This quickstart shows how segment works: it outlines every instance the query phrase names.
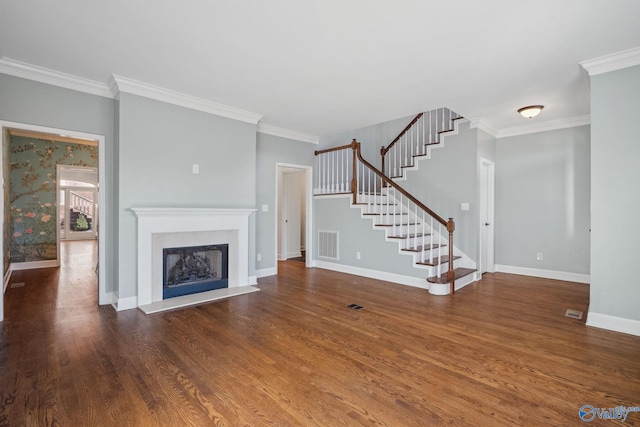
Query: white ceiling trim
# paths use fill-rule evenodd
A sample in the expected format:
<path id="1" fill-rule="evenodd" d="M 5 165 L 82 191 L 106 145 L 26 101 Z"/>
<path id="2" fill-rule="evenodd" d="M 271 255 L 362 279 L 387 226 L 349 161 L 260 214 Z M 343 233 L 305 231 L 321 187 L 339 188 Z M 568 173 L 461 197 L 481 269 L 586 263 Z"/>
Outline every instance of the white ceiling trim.
<path id="1" fill-rule="evenodd" d="M 590 115 L 584 115 L 575 117 L 544 122 L 521 126 L 502 129 L 497 133 L 496 138 L 501 138 L 521 135 L 540 132 L 560 129 L 581 126 L 591 124 Z"/>
<path id="2" fill-rule="evenodd" d="M 128 93 L 200 111 L 253 124 L 257 124 L 262 117 L 261 114 L 256 113 L 221 104 L 211 101 L 167 89 L 131 79 L 121 76 L 113 75 L 113 80 L 116 84 L 111 83 L 110 85 L 112 92 L 117 89 L 117 93 L 111 93 L 114 98 L 121 92 Z"/>
<path id="3" fill-rule="evenodd" d="M 261 133 L 285 138 L 314 144 L 319 144 L 320 136 L 295 131 L 275 126 L 262 123 L 258 123 L 257 131 Z"/>
<path id="4" fill-rule="evenodd" d="M 640 65 L 640 47 L 627 50 L 596 58 L 580 62 L 580 65 L 592 76 L 626 68 L 633 66 Z"/>
<path id="5" fill-rule="evenodd" d="M 7 58 L 0 58 L 0 73 L 6 74 L 39 82 L 95 95 L 105 97 L 112 97 L 110 90 L 106 84 L 65 73 L 25 63 Z"/>
<path id="6" fill-rule="evenodd" d="M 494 137 L 498 134 L 498 129 L 489 121 L 483 117 L 479 117 L 477 118 L 469 119 L 470 123 L 470 128 L 477 128 L 481 130 Z"/>

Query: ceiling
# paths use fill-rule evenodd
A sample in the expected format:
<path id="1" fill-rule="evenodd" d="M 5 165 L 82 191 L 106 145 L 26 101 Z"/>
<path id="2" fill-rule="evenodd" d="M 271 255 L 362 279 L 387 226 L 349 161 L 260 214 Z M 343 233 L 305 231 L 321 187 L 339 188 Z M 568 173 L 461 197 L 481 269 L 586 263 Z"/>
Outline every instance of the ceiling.
<path id="1" fill-rule="evenodd" d="M 590 112 L 588 80 L 578 63 L 640 46 L 640 0 L 539 0 L 527 2 L 508 0 L 475 1 L 471 0 L 340 0 L 232 0 L 157 0 L 151 1 L 23 0 L 0 2 L 0 55 L 4 58 L 106 84 L 116 75 L 262 115 L 261 123 L 312 135 L 330 135 L 444 106 L 468 118 L 481 119 L 496 130 L 588 116 Z M 522 119 L 515 110 L 529 104 L 545 104 L 544 113 L 533 119 Z"/>

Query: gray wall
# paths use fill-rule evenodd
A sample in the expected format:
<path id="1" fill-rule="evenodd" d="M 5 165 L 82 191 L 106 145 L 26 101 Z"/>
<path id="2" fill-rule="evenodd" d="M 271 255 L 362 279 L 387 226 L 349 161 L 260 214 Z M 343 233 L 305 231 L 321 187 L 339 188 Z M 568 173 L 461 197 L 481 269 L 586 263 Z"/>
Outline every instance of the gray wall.
<path id="1" fill-rule="evenodd" d="M 590 147 L 589 126 L 577 127 L 497 139 L 496 159 L 495 228 L 496 264 L 584 274 L 589 274 L 590 180 Z M 536 261 L 537 252 L 543 252 L 543 261 Z"/>
<path id="2" fill-rule="evenodd" d="M 385 122 L 345 132 L 340 134 L 322 137 L 320 140 L 318 149 L 322 149 L 349 144 L 354 138 L 361 143 L 361 151 L 363 158 L 380 170 L 381 164 L 380 147 L 389 145 L 397 136 L 411 121 L 416 116 L 414 115 Z"/>
<path id="3" fill-rule="evenodd" d="M 407 171 L 407 181 L 402 181 L 398 183 L 445 220 L 452 217 L 455 221 L 454 244 L 474 261 L 477 257 L 478 225 L 479 208 L 478 199 L 478 171 L 477 129 L 469 129 L 469 122 L 459 124 L 459 134 L 444 137 L 444 147 L 431 149 L 431 159 L 421 160 L 417 170 Z M 469 203 L 470 211 L 461 211 L 462 202 Z"/>
<path id="4" fill-rule="evenodd" d="M 350 198 L 346 197 L 335 198 L 319 197 L 314 200 L 314 213 L 315 221 L 313 233 L 316 237 L 319 231 L 339 231 L 339 260 L 328 259 L 315 256 L 314 259 L 327 262 L 392 273 L 426 279 L 428 271 L 413 268 L 413 257 L 406 255 L 398 255 L 398 243 L 394 241 L 389 242 L 385 241 L 385 231 L 381 229 L 373 229 L 371 219 L 361 219 L 360 209 L 350 208 Z M 314 254 L 318 249 L 318 238 L 314 242 Z M 356 252 L 361 252 L 361 260 L 357 259 Z"/>
<path id="5" fill-rule="evenodd" d="M 256 253 L 261 253 L 262 261 L 256 261 L 256 270 L 262 270 L 276 267 L 276 254 L 275 250 L 276 240 L 275 219 L 276 211 L 276 163 L 283 163 L 306 166 L 313 166 L 314 152 L 319 147 L 315 145 L 265 134 L 257 133 L 256 182 L 257 190 L 256 205 L 259 210 L 256 217 Z M 268 205 L 268 212 L 262 212 L 260 207 L 264 204 Z"/>
<path id="6" fill-rule="evenodd" d="M 106 183 L 101 183 L 102 189 L 107 188 L 106 197 L 108 216 L 101 219 L 111 232 L 118 232 L 114 220 L 114 196 L 116 189 L 113 181 L 114 161 L 114 100 L 7 75 L 0 73 L 0 119 L 8 121 L 102 135 L 105 137 L 106 167 Z M 112 239 L 106 238 L 106 265 L 112 265 L 116 248 Z M 110 293 L 115 290 L 116 277 L 113 269 L 107 268 L 105 290 Z"/>
<path id="7" fill-rule="evenodd" d="M 640 263 L 640 247 L 638 240 L 640 233 L 640 196 L 638 184 L 640 180 L 640 102 L 640 65 L 591 77 L 591 192 L 592 214 L 591 255 L 591 297 L 589 311 L 596 313 L 640 321 L 640 281 L 637 268 Z"/>
<path id="8" fill-rule="evenodd" d="M 136 247 L 136 218 L 130 208 L 136 206 L 235 208 L 254 208 L 256 189 L 256 125 L 225 118 L 129 94 L 122 93 L 119 102 L 118 180 L 121 184 L 118 193 L 119 225 L 119 299 L 135 296 L 137 292 Z M 251 227 L 249 251 L 252 255 L 255 249 Z M 200 174 L 192 174 L 192 164 L 200 164 Z M 254 264 L 251 256 L 249 275 L 253 274 Z"/>

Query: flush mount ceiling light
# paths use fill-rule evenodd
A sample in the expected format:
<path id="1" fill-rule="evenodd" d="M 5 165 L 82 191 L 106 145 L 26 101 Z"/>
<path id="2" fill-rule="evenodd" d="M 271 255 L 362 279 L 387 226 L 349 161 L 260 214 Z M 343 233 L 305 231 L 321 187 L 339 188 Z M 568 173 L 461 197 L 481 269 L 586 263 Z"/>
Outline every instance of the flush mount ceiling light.
<path id="1" fill-rule="evenodd" d="M 539 105 L 534 105 L 530 106 L 527 106 L 519 109 L 518 111 L 523 117 L 528 118 L 532 118 L 536 116 L 541 112 L 544 107 L 545 106 Z"/>

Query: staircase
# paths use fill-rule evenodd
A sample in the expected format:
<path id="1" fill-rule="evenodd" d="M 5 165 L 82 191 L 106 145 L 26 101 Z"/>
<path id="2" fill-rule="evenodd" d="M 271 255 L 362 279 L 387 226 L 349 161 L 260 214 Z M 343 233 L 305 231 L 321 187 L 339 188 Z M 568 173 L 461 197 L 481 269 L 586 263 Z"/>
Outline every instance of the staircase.
<path id="1" fill-rule="evenodd" d="M 381 171 L 387 176 L 395 180 L 406 180 L 408 171 L 417 169 L 419 161 L 431 158 L 431 150 L 444 147 L 444 143 L 446 135 L 453 135 L 458 133 L 458 125 L 465 118 L 447 108 L 441 108 L 424 113 L 419 113 L 387 147 L 382 147 L 380 151 L 381 155 Z"/>
<path id="2" fill-rule="evenodd" d="M 70 197 L 69 204 L 69 230 L 74 231 L 88 231 L 93 230 L 93 223 L 94 201 L 74 191 L 69 192 Z M 78 219 L 81 214 L 86 218 L 88 228 L 78 230 Z"/>
<path id="3" fill-rule="evenodd" d="M 88 231 L 92 230 L 92 221 L 93 221 L 92 217 L 81 211 L 71 208 L 69 211 L 69 227 L 71 231 Z M 88 224 L 88 228 L 85 230 L 78 230 L 77 222 L 80 214 L 85 215 L 86 220 Z"/>
<path id="4" fill-rule="evenodd" d="M 457 124 L 461 117 L 447 109 L 440 109 L 433 112 L 419 114 L 389 146 L 381 148 L 382 166 L 380 171 L 362 158 L 359 141 L 353 140 L 351 144 L 324 150 L 316 151 L 316 186 L 314 192 L 316 196 L 343 194 L 350 194 L 352 208 L 360 210 L 361 217 L 371 221 L 373 229 L 383 229 L 386 241 L 396 242 L 399 254 L 412 257 L 414 269 L 422 270 L 427 279 L 429 292 L 436 295 L 452 294 L 458 289 L 474 281 L 475 262 L 453 245 L 454 222 L 452 218 L 443 219 L 397 184 L 396 181 L 406 179 L 406 172 L 417 167 L 418 160 L 430 157 L 430 150 L 443 145 L 443 137 L 450 133 L 457 133 Z"/>

